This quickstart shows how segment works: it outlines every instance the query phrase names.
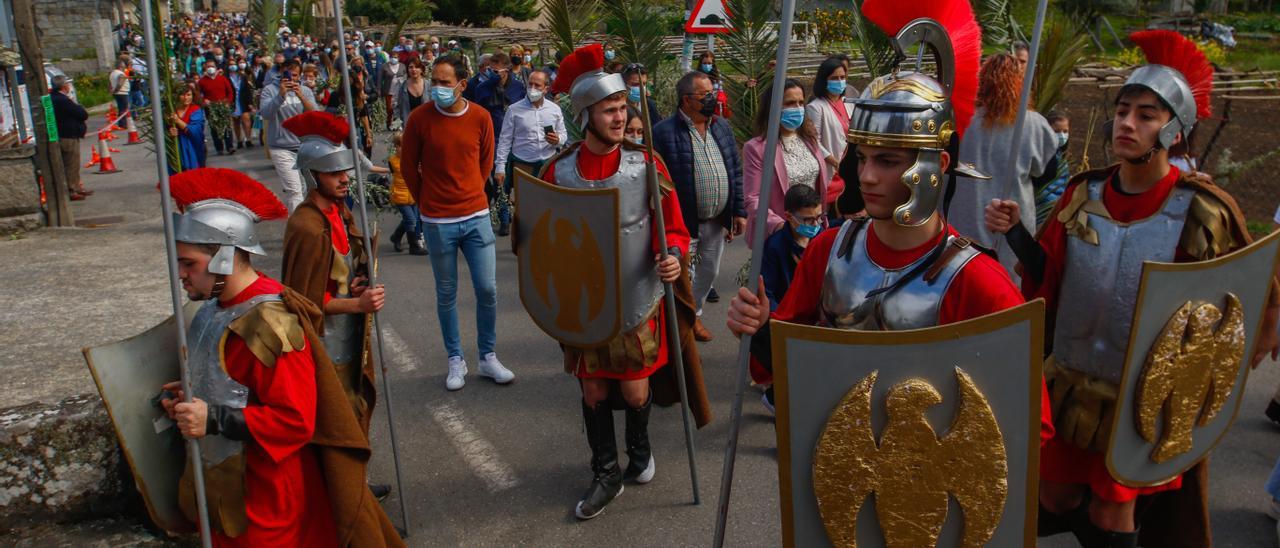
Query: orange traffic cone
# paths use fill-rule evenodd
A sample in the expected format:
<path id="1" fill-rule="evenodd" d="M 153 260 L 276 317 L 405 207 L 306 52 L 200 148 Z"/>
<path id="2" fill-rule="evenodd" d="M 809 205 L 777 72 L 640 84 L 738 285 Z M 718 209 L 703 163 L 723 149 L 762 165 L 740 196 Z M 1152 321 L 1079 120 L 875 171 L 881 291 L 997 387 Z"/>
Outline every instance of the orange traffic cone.
<path id="1" fill-rule="evenodd" d="M 126 117 L 126 126 L 128 130 L 128 141 L 124 144 L 131 145 L 142 143 L 142 142 L 137 131 L 136 125 L 132 117 Z"/>
<path id="2" fill-rule="evenodd" d="M 88 168 L 98 164 L 101 160 L 96 146 L 91 146 L 91 161 L 83 167 Z"/>
<path id="3" fill-rule="evenodd" d="M 115 140 L 119 137 L 110 132 L 114 130 L 108 128 L 103 130 L 104 131 L 106 136 L 105 139 L 108 141 Z"/>
<path id="4" fill-rule="evenodd" d="M 99 169 L 98 174 L 116 173 L 122 171 L 117 169 L 110 155 L 110 149 L 107 143 L 107 135 L 111 135 L 109 131 L 104 130 L 99 133 L 99 145 L 102 150 L 100 158 Z"/>
<path id="5" fill-rule="evenodd" d="M 108 150 L 112 153 L 117 153 L 122 152 L 122 150 L 117 148 L 111 147 L 109 147 Z"/>
<path id="6" fill-rule="evenodd" d="M 113 127 L 115 124 L 115 120 L 118 118 L 119 114 L 114 103 L 110 104 L 110 105 L 106 115 L 106 127 L 109 128 Z"/>

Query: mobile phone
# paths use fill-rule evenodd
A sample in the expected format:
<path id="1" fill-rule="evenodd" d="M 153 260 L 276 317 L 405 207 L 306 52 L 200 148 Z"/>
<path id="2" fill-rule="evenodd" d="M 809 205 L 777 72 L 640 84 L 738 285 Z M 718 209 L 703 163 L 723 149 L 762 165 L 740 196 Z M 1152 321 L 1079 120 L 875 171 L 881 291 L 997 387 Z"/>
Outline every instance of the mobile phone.
<path id="1" fill-rule="evenodd" d="M 551 125 L 547 125 L 543 127 L 544 134 L 550 134 L 555 132 L 554 127 Z"/>

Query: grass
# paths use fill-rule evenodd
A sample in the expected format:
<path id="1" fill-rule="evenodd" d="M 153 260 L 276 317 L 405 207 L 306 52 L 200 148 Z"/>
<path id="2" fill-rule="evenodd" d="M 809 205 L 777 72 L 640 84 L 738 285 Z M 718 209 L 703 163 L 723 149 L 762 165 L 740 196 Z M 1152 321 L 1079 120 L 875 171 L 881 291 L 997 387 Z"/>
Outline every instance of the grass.
<path id="1" fill-rule="evenodd" d="M 1256 238 L 1269 234 L 1273 229 L 1273 223 L 1269 221 L 1247 220 L 1246 223 L 1247 231 Z"/>
<path id="2" fill-rule="evenodd" d="M 109 88 L 108 75 L 83 75 L 75 78 L 74 83 L 78 102 L 87 108 L 89 108 L 112 101 L 112 99 Z"/>

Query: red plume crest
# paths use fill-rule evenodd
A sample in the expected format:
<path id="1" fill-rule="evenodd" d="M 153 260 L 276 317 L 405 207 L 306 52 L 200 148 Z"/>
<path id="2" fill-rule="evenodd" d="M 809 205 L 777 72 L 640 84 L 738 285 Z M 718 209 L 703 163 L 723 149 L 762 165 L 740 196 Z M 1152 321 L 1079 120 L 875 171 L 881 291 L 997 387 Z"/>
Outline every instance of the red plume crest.
<path id="1" fill-rule="evenodd" d="M 1132 33 L 1128 38 L 1140 47 L 1149 63 L 1167 66 L 1182 74 L 1191 88 L 1197 107 L 1197 119 L 1207 119 L 1212 113 L 1210 96 L 1213 85 L 1213 67 L 1194 42 L 1177 32 L 1169 30 L 1151 30 Z"/>
<path id="2" fill-rule="evenodd" d="M 955 78 L 951 99 L 955 122 L 957 139 L 962 137 L 973 116 L 978 86 L 978 76 L 981 60 L 981 30 L 968 0 L 919 0 L 904 2 L 893 0 L 866 0 L 862 5 L 861 10 L 864 16 L 892 38 L 911 21 L 920 18 L 930 18 L 941 24 L 947 31 L 954 53 Z"/>
<path id="3" fill-rule="evenodd" d="M 223 168 L 199 168 L 181 172 L 170 177 L 170 193 L 182 212 L 191 204 L 212 199 L 222 199 L 237 202 L 250 210 L 262 220 L 280 219 L 288 216 L 288 211 L 275 194 L 253 178 L 235 170 Z"/>
<path id="4" fill-rule="evenodd" d="M 322 111 L 310 111 L 287 119 L 281 125 L 300 139 L 306 136 L 313 135 L 320 136 L 338 145 L 346 143 L 350 132 L 349 126 L 345 118 Z"/>
<path id="5" fill-rule="evenodd" d="M 551 93 L 564 93 L 569 91 L 575 79 L 582 74 L 602 69 L 605 63 L 603 44 L 596 43 L 587 45 L 574 50 L 570 55 L 566 56 L 560 65 L 554 82 L 551 88 Z"/>

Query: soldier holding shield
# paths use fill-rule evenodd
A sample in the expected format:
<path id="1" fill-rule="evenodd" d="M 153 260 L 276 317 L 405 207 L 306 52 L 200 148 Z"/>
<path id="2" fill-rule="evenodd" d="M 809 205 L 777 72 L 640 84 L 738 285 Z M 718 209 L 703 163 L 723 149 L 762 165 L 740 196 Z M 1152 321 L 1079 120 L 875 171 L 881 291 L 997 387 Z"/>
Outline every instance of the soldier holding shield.
<path id="1" fill-rule="evenodd" d="M 1135 70 L 1117 95 L 1114 121 L 1109 122 L 1112 148 L 1121 161 L 1108 168 L 1082 173 L 1073 179 L 1037 239 L 1018 220 L 1018 205 L 1009 201 L 993 201 L 986 209 L 987 228 L 1004 234 L 1021 261 L 1024 295 L 1046 299 L 1053 327 L 1052 351 L 1045 368 L 1059 435 L 1045 444 L 1041 463 L 1041 536 L 1070 530 L 1086 546 L 1136 546 L 1142 522 L 1167 525 L 1144 530 L 1143 544 L 1165 546 L 1206 546 L 1210 544 L 1205 463 L 1153 485 L 1137 485 L 1115 478 L 1106 461 L 1109 432 L 1132 426 L 1121 424 L 1117 399 L 1134 335 L 1145 261 L 1191 263 L 1221 257 L 1251 242 L 1241 214 L 1232 197 L 1199 174 L 1183 173 L 1169 163 L 1168 149 L 1185 140 L 1198 119 L 1209 116 L 1213 68 L 1190 40 L 1172 31 L 1144 31 L 1131 35 L 1151 63 Z M 1276 348 L 1277 295 L 1273 289 L 1261 317 L 1263 326 L 1251 360 L 1254 365 Z M 1138 499 L 1159 492 L 1169 493 L 1159 498 Z M 1198 343 L 1193 331 L 1186 348 Z M 1194 403 L 1207 401 L 1202 392 Z M 1154 292 L 1147 300 L 1161 300 Z"/>
<path id="2" fill-rule="evenodd" d="M 585 520 L 597 516 L 623 489 L 623 481 L 644 484 L 654 479 L 655 466 L 647 431 L 652 402 L 671 404 L 670 376 L 671 348 L 664 315 L 677 313 L 683 360 L 689 366 L 691 406 L 700 426 L 710 420 L 690 326 L 693 320 L 691 291 L 683 258 L 687 257 L 690 234 L 681 220 L 680 207 L 661 159 L 623 138 L 627 117 L 627 86 L 620 75 L 603 73 L 604 53 L 599 43 L 578 49 L 563 61 L 552 93 L 569 92 L 575 121 L 587 136 L 548 160 L 540 178 L 557 188 L 615 190 L 617 218 L 610 227 L 575 226 L 576 211 L 532 211 L 533 192 L 546 183 L 529 182 L 526 174 L 517 174 L 517 228 L 512 246 L 520 253 L 523 300 L 538 324 L 562 342 L 565 370 L 579 379 L 582 391 L 582 412 L 591 451 L 592 485 L 575 507 L 575 516 Z M 617 327 L 595 344 L 576 345 L 563 332 L 577 324 L 582 285 L 586 285 L 586 300 L 597 304 L 582 309 L 599 310 L 603 293 L 617 293 Z M 528 275 L 551 280 L 556 292 L 553 305 L 560 310 L 556 321 L 543 321 L 530 303 Z M 627 468 L 620 469 L 613 419 L 613 408 L 625 407 Z M 646 179 L 646 164 L 654 161 L 661 180 L 661 196 L 653 200 Z M 663 282 L 677 283 L 677 311 L 663 309 Z M 597 280 L 591 277 L 594 268 L 611 268 L 615 265 L 617 280 L 607 282 L 602 269 Z M 659 232 L 664 230 L 671 254 L 660 260 Z M 656 201 L 662 209 L 665 226 L 656 226 L 651 208 Z M 580 254 L 563 245 L 577 238 Z M 569 194 L 555 203 L 573 203 Z M 607 255 L 615 260 L 592 260 Z M 570 252 L 557 259 L 550 254 Z M 555 216 L 554 225 L 543 222 Z"/>
<path id="3" fill-rule="evenodd" d="M 945 180 L 957 174 L 985 178 L 972 166 L 954 164 L 954 152 L 973 112 L 981 41 L 971 12 L 964 19 L 944 5 L 916 17 L 929 17 L 913 33 L 938 53 L 939 77 L 911 71 L 897 72 L 874 79 L 856 102 L 847 141 L 851 144 L 841 169 L 850 173 L 846 180 L 858 182 L 846 192 L 860 192 L 867 215 L 847 221 L 839 230 L 827 230 L 810 241 L 786 295 L 771 316 L 763 285 L 755 295 L 743 287 L 733 301 L 728 314 L 728 327 L 736 334 L 752 334 L 752 355 L 767 370 L 772 362 L 768 329 L 770 319 L 853 330 L 889 331 L 925 328 L 971 319 L 1019 305 L 1024 300 L 1000 264 L 950 227 L 942 213 Z M 906 14 L 892 14 L 888 3 L 865 2 L 863 12 L 889 35 L 908 34 Z M 1042 437 L 1050 432 L 1046 409 Z"/>
<path id="4" fill-rule="evenodd" d="M 339 382 L 311 323 L 320 312 L 301 296 L 253 269 L 249 254 L 265 254 L 254 231 L 257 221 L 286 217 L 287 209 L 269 190 L 243 174 L 227 169 L 196 169 L 171 178 L 172 193 L 182 213 L 174 216 L 180 278 L 190 300 L 205 301 L 188 328 L 192 402 L 183 404 L 179 383 L 170 383 L 161 402 L 183 436 L 199 441 L 215 546 L 346 546 L 355 538 L 370 545 L 403 545 L 363 481 L 369 446 L 343 396 Z M 192 471 L 188 468 L 179 487 L 178 503 L 189 520 L 197 521 Z"/>

